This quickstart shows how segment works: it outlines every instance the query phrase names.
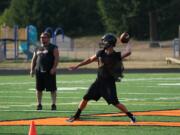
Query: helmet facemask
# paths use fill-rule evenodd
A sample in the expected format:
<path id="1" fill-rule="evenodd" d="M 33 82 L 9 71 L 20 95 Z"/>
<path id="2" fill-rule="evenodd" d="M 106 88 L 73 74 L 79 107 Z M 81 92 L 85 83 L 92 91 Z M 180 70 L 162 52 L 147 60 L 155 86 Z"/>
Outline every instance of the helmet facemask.
<path id="1" fill-rule="evenodd" d="M 115 47 L 117 41 L 116 36 L 110 33 L 107 33 L 109 34 L 105 34 L 101 39 L 101 42 L 99 43 L 99 47 L 105 49 L 109 48 L 110 47 Z"/>

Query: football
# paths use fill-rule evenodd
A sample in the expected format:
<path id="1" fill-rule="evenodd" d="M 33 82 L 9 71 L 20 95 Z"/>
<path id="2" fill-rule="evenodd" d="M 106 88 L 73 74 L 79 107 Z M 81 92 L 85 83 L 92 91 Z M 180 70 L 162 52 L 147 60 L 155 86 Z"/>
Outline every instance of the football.
<path id="1" fill-rule="evenodd" d="M 126 32 L 123 32 L 120 36 L 119 38 L 122 44 L 123 43 L 128 43 L 130 39 L 130 35 Z"/>

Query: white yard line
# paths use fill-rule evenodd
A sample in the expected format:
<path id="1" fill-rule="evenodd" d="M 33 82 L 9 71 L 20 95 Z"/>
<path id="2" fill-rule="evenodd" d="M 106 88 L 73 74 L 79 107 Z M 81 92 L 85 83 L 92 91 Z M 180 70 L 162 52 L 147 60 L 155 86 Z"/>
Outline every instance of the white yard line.
<path id="1" fill-rule="evenodd" d="M 140 92 L 126 93 L 121 93 L 120 91 L 120 95 L 123 95 L 121 94 L 126 95 L 180 95 L 180 92 L 179 94 L 175 93 L 146 93 L 142 92 L 144 93 Z"/>
<path id="2" fill-rule="evenodd" d="M 129 82 L 136 81 L 134 82 L 138 81 L 136 82 L 143 81 L 158 81 L 156 80 L 163 81 L 171 81 L 175 80 L 179 81 L 180 79 L 179 77 L 175 78 L 133 78 L 125 79 L 127 78 L 122 79 L 122 81 Z M 67 81 L 57 81 L 57 83 L 62 84 L 79 84 L 84 83 L 82 84 L 92 82 L 96 79 L 92 79 L 90 80 L 83 80 Z M 31 84 L 35 84 L 35 81 L 31 82 L 12 82 L 0 83 L 0 85 L 24 85 Z"/>
<path id="3" fill-rule="evenodd" d="M 34 109 L 35 110 L 15 110 L 11 109 L 13 110 L 9 110 L 5 109 L 7 110 L 0 110 L 0 112 L 36 112 L 40 113 L 38 112 L 47 113 L 73 113 L 76 111 L 74 110 L 71 111 L 67 110 L 62 111 L 60 110 L 53 111 L 49 110 L 44 110 L 38 111 Z M 87 110 L 83 112 L 85 113 L 83 114 L 88 113 L 99 113 L 97 112 L 101 113 L 104 111 L 99 110 Z"/>
<path id="4" fill-rule="evenodd" d="M 176 80 L 180 80 L 180 78 L 178 77 L 176 78 L 132 78 L 127 79 L 125 78 L 121 80 L 123 81 L 163 81 Z"/>
<path id="5" fill-rule="evenodd" d="M 23 85 L 32 84 L 36 84 L 33 82 L 7 82 L 5 83 L 0 83 L 0 85 Z"/>
<path id="6" fill-rule="evenodd" d="M 62 84 L 82 84 L 94 81 L 92 80 L 80 80 L 76 81 L 57 81 L 57 83 Z M 10 82 L 0 83 L 0 85 L 22 85 L 35 84 L 35 80 L 34 82 Z"/>
<path id="7" fill-rule="evenodd" d="M 62 90 L 69 91 L 67 90 L 72 91 L 81 90 L 85 90 L 89 88 L 87 87 L 58 87 L 57 90 L 64 91 Z M 30 88 L 27 90 L 33 90 L 34 92 L 35 88 Z"/>
<path id="8" fill-rule="evenodd" d="M 148 93 L 140 92 L 126 93 L 121 93 L 120 91 L 120 95 L 180 95 L 180 92 L 179 94 L 175 93 L 150 93 L 146 92 Z M 8 94 L 12 93 L 16 94 L 17 93 L 22 93 L 22 91 L 14 91 L 10 90 L 12 91 L 0 91 L 0 93 L 4 93 L 4 94 L 8 93 Z M 72 90 L 73 91 L 63 91 L 62 89 L 62 92 L 60 91 L 57 92 L 60 93 L 77 93 L 77 90 L 76 92 Z M 23 93 L 27 93 L 32 94 L 33 93 L 34 94 L 35 93 L 35 89 L 33 90 L 27 91 L 23 91 Z M 5 96 L 0 96 L 0 97 L 4 97 Z"/>
<path id="9" fill-rule="evenodd" d="M 0 93 L 6 94 L 7 92 L 7 94 L 14 93 L 12 94 L 21 93 L 25 93 L 34 94 L 35 92 L 35 90 L 33 91 L 34 90 L 30 91 L 11 91 L 13 90 L 9 91 L 10 90 L 6 91 L 0 91 Z M 79 92 L 77 91 L 56 91 L 59 93 L 74 93 L 74 94 Z"/>
<path id="10" fill-rule="evenodd" d="M 162 86 L 180 86 L 180 83 L 160 83 L 157 85 Z"/>
<path id="11" fill-rule="evenodd" d="M 5 99 L 9 98 L 13 99 L 12 98 L 22 99 L 26 98 L 27 99 L 33 99 L 36 97 L 34 96 L 27 97 L 19 96 L 0 96 L 1 100 L 3 98 L 7 98 Z M 58 96 L 57 99 L 81 99 L 81 97 L 77 97 L 73 96 L 75 97 L 69 97 L 71 96 L 66 97 Z M 43 97 L 43 99 L 51 99 L 51 97 L 49 96 L 45 97 L 47 96 Z M 0 103 L 1 103 L 1 102 L 0 101 Z"/>

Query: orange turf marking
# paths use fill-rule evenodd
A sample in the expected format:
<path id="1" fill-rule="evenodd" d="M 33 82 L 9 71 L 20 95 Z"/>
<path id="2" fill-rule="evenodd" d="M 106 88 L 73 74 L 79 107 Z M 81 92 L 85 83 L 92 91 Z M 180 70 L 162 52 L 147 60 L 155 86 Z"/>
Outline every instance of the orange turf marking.
<path id="1" fill-rule="evenodd" d="M 141 112 L 133 112 L 134 115 L 139 116 L 180 116 L 180 110 L 165 110 L 161 111 L 155 111 Z M 123 113 L 115 113 L 111 114 L 96 114 L 91 116 L 101 116 L 105 117 L 106 116 L 125 116 L 125 114 Z"/>
<path id="2" fill-rule="evenodd" d="M 36 124 L 36 125 L 47 126 L 119 126 L 117 125 L 126 126 L 131 126 L 129 125 L 138 126 L 165 126 L 180 127 L 180 122 L 137 122 L 134 124 L 129 123 L 131 122 L 117 121 L 86 121 L 88 120 L 83 121 L 67 122 L 66 123 L 67 118 L 48 118 L 44 119 L 37 119 L 33 120 Z M 0 122 L 0 126 L 11 126 L 26 125 L 30 125 L 30 124 L 32 120 L 19 120 L 21 121 L 6 121 Z"/>
<path id="3" fill-rule="evenodd" d="M 58 118 L 53 118 L 35 119 L 33 121 L 37 124 L 35 125 L 48 126 L 86 126 L 167 126 L 176 127 L 180 127 L 180 122 L 159 122 L 153 121 L 141 122 L 137 122 L 134 124 L 129 123 L 131 122 L 119 121 L 97 121 L 81 120 L 73 122 L 69 122 L 65 121 L 69 118 L 64 118 L 56 117 Z M 154 115 L 169 116 L 180 116 L 180 110 L 167 110 L 163 111 L 159 111 L 141 112 L 136 112 L 133 114 L 138 115 L 149 115 L 156 116 Z M 30 125 L 32 121 L 32 120 L 15 120 L 17 121 L 0 121 L 0 126 L 13 126 Z M 95 116 L 124 116 L 124 114 L 120 113 L 116 113 L 118 114 L 112 114 L 96 115 L 92 115 Z"/>

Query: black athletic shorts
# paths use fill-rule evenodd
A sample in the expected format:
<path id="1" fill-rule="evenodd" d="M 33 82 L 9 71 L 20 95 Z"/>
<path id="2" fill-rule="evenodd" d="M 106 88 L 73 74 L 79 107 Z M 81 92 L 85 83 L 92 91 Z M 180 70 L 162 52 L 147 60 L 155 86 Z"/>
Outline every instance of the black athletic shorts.
<path id="1" fill-rule="evenodd" d="M 109 105 L 110 104 L 117 105 L 119 103 L 116 90 L 115 80 L 113 79 L 105 79 L 107 80 L 96 79 L 94 83 L 90 86 L 83 98 L 85 100 L 95 100 L 97 101 L 101 98 L 99 97 L 103 97 Z"/>
<path id="2" fill-rule="evenodd" d="M 57 90 L 56 81 L 56 77 L 55 73 L 54 75 L 49 74 L 51 73 L 45 73 L 47 72 L 43 73 L 39 71 L 36 71 L 36 90 L 41 91 L 45 90 L 48 91 L 55 91 Z"/>

